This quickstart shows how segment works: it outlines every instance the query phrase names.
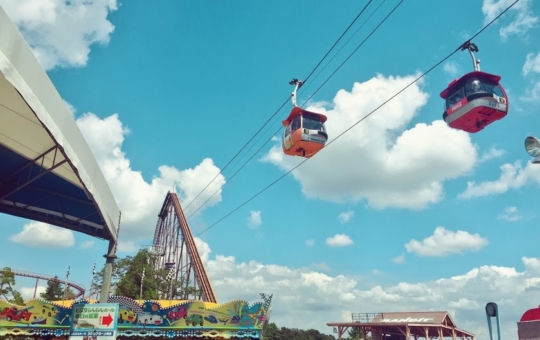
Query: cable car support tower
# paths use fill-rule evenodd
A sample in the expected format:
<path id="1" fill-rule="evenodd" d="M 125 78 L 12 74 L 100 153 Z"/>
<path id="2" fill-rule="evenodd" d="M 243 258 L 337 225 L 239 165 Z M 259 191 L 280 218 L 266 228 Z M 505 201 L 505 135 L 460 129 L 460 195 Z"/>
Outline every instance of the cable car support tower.
<path id="1" fill-rule="evenodd" d="M 161 270 L 165 269 L 170 270 L 169 278 L 174 282 L 179 282 L 182 286 L 180 290 L 183 296 L 176 297 L 176 299 L 187 300 L 199 300 L 217 303 L 217 300 L 200 256 L 191 231 L 176 193 L 169 192 L 166 197 L 159 214 L 152 245 L 154 254 L 157 255 L 154 264 L 155 270 Z"/>

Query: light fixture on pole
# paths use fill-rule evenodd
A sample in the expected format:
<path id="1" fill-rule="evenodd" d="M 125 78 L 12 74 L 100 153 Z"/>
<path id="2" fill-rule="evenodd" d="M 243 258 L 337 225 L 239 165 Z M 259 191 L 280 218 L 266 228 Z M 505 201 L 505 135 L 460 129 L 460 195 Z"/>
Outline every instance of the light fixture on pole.
<path id="1" fill-rule="evenodd" d="M 500 328 L 499 319 L 498 308 L 497 304 L 493 302 L 488 302 L 485 308 L 488 324 L 489 332 L 490 336 L 490 340 L 493 340 L 491 318 L 494 317 L 496 318 L 497 326 L 498 340 L 501 340 L 500 333 Z"/>
<path id="2" fill-rule="evenodd" d="M 534 164 L 540 164 L 540 141 L 536 138 L 532 136 L 527 136 L 524 142 L 526 151 L 533 159 L 531 162 Z"/>

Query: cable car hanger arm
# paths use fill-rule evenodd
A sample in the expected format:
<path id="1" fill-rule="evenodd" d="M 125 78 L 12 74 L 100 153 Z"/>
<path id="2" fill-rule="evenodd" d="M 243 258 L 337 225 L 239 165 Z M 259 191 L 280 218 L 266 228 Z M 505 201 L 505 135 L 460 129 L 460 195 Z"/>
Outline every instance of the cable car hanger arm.
<path id="1" fill-rule="evenodd" d="M 475 58 L 473 51 L 474 52 L 478 52 L 479 50 L 476 44 L 472 43 L 470 40 L 466 42 L 461 46 L 461 51 L 468 50 L 471 56 L 473 63 L 474 71 L 479 72 L 480 70 L 480 60 Z"/>
<path id="2" fill-rule="evenodd" d="M 292 93 L 291 92 L 291 97 L 292 105 L 295 107 L 297 107 L 296 96 L 297 91 L 304 83 L 305 82 L 297 79 L 298 78 L 294 78 L 288 83 L 291 85 L 295 85 L 295 87 Z"/>

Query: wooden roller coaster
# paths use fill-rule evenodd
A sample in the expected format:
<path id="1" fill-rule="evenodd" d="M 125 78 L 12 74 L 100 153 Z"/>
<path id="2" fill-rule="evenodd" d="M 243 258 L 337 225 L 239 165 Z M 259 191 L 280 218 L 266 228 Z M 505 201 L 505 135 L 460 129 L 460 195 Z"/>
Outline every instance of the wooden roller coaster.
<path id="1" fill-rule="evenodd" d="M 215 295 L 197 248 L 190 228 L 179 200 L 177 194 L 169 192 L 166 197 L 159 214 L 153 241 L 153 249 L 155 254 L 158 255 L 155 264 L 156 269 L 171 269 L 173 278 L 182 284 L 182 289 L 179 290 L 185 295 L 177 297 L 183 300 L 199 300 L 217 303 Z"/>

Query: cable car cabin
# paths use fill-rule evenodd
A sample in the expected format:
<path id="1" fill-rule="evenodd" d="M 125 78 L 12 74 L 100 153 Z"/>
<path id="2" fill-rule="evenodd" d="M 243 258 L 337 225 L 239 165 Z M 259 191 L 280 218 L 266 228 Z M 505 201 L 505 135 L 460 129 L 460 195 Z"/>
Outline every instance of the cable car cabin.
<path id="1" fill-rule="evenodd" d="M 480 71 L 476 71 L 467 74 L 460 78 L 453 81 L 449 85 L 440 95 L 445 101 L 445 111 L 442 117 L 450 127 L 471 133 L 475 133 L 497 120 L 504 118 L 507 114 L 509 105 L 508 98 L 504 89 L 499 83 L 501 77 Z"/>
<path id="2" fill-rule="evenodd" d="M 285 126 L 282 138 L 282 147 L 285 154 L 293 156 L 299 156 L 308 158 L 312 156 L 322 149 L 327 141 L 328 137 L 324 123 L 328 118 L 324 115 L 303 110 L 299 107 L 294 107 L 291 112 L 288 118 L 281 123 Z"/>

